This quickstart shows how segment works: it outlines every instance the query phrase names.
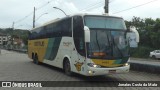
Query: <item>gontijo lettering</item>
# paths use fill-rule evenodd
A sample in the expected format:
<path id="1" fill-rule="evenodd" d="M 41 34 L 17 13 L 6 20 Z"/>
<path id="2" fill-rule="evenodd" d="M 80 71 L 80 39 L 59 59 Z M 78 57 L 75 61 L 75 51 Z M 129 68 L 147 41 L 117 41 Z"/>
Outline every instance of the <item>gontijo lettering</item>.
<path id="1" fill-rule="evenodd" d="M 34 41 L 34 46 L 44 46 L 44 41 L 36 41 L 35 43 Z"/>

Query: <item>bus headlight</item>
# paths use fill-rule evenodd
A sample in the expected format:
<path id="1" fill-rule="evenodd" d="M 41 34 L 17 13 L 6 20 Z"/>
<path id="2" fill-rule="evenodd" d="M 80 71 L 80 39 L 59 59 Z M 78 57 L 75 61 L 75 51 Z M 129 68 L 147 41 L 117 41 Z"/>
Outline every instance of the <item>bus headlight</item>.
<path id="1" fill-rule="evenodd" d="M 91 67 L 98 68 L 102 67 L 99 65 L 97 65 L 93 63 L 88 63 L 87 65 Z"/>
<path id="2" fill-rule="evenodd" d="M 89 75 L 93 75 L 95 72 L 96 71 L 92 71 L 90 70 L 88 71 Z"/>
<path id="3" fill-rule="evenodd" d="M 125 63 L 124 66 L 128 66 L 129 64 L 130 63 Z"/>

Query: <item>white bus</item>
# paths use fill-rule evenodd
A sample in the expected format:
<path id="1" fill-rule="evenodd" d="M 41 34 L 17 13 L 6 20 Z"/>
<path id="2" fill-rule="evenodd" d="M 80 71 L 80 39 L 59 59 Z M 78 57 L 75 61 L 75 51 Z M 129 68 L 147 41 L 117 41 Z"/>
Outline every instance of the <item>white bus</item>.
<path id="1" fill-rule="evenodd" d="M 130 66 L 128 62 L 129 60 L 129 45 L 127 36 L 126 36 L 128 32 L 127 31 L 124 20 L 122 19 L 123 18 L 104 15 L 79 14 L 77 15 L 69 16 L 61 19 L 57 19 L 42 26 L 33 29 L 30 34 L 28 42 L 28 56 L 32 59 L 35 64 L 44 63 L 60 68 L 62 68 L 67 75 L 71 75 L 73 72 L 76 73 L 87 76 L 105 75 L 110 74 L 125 73 L 129 71 Z"/>

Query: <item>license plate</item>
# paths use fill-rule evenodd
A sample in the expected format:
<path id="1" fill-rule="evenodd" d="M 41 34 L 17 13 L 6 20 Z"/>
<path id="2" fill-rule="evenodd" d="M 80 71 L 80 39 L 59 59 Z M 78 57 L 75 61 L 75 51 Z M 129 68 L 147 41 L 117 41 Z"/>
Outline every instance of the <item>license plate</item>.
<path id="1" fill-rule="evenodd" d="M 116 70 L 109 70 L 109 73 L 116 73 Z"/>

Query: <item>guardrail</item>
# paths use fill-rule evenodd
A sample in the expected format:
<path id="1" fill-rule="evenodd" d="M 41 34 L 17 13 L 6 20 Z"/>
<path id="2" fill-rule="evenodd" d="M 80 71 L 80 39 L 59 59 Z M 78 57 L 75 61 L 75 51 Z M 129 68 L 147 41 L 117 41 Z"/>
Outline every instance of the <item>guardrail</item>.
<path id="1" fill-rule="evenodd" d="M 6 49 L 6 50 L 19 52 L 22 53 L 27 53 L 28 52 L 27 49 Z"/>
<path id="2" fill-rule="evenodd" d="M 130 69 L 132 70 L 146 72 L 153 73 L 160 74 L 160 65 L 155 65 L 143 63 L 140 63 L 130 62 Z"/>

